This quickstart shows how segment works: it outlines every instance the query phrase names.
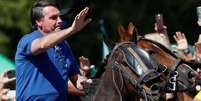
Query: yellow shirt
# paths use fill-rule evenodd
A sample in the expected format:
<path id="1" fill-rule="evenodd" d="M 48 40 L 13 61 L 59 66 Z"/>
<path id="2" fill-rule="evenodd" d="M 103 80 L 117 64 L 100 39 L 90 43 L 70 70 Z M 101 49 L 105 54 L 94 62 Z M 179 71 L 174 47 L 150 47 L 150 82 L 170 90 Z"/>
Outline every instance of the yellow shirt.
<path id="1" fill-rule="evenodd" d="M 193 98 L 197 100 L 195 101 L 200 100 L 201 100 L 201 91 L 197 92 L 199 93 Z"/>

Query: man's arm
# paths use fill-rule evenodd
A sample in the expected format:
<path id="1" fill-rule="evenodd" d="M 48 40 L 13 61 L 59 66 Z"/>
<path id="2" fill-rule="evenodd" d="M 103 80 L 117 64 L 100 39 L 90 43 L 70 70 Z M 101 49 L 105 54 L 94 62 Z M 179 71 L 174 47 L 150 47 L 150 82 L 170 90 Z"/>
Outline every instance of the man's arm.
<path id="1" fill-rule="evenodd" d="M 51 33 L 41 38 L 39 38 L 33 41 L 31 45 L 31 50 L 34 55 L 40 54 L 40 53 L 45 51 L 49 48 L 54 46 L 60 42 L 64 40 L 73 34 L 79 31 L 87 25 L 91 20 L 90 18 L 86 20 L 85 19 L 87 13 L 89 9 L 87 6 L 86 8 L 81 11 L 75 18 L 73 23 L 69 28 L 56 32 Z"/>
<path id="2" fill-rule="evenodd" d="M 68 93 L 74 95 L 83 96 L 85 94 L 84 91 L 80 90 L 75 87 L 71 81 L 72 80 L 68 80 Z"/>
<path id="3" fill-rule="evenodd" d="M 79 74 L 77 74 L 70 77 L 71 82 L 75 85 L 77 85 L 77 82 Z"/>

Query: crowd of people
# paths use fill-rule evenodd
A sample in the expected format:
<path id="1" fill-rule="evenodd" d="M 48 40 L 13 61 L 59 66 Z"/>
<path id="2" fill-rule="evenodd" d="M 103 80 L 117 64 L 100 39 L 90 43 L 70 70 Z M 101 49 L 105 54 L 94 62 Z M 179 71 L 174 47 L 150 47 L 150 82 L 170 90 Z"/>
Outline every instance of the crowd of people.
<path id="1" fill-rule="evenodd" d="M 171 51 L 178 57 L 183 60 L 190 63 L 197 64 L 192 66 L 194 67 L 192 67 L 197 73 L 197 83 L 195 87 L 195 89 L 197 92 L 198 93 L 194 98 L 195 101 L 201 101 L 201 66 L 200 62 L 201 64 L 200 58 L 201 60 L 201 34 L 198 39 L 196 43 L 194 43 L 193 47 L 189 44 L 187 39 L 185 35 L 185 34 L 180 31 L 175 32 L 174 36 L 173 34 L 174 41 L 175 39 L 176 44 L 171 44 L 169 40 L 169 37 L 163 33 L 158 33 L 157 27 L 155 23 L 155 27 L 154 28 L 156 32 L 147 34 L 146 33 L 145 38 L 155 41 L 161 44 Z M 197 22 L 198 26 L 200 26 L 201 28 L 201 22 L 199 19 Z M 167 28 L 167 26 L 163 26 L 164 30 L 168 29 Z"/>
<path id="2" fill-rule="evenodd" d="M 93 82 L 87 78 L 90 73 L 90 68 L 91 64 L 88 58 L 81 56 L 79 59 L 79 64 L 77 63 L 72 51 L 71 52 L 70 46 L 66 40 L 68 38 L 84 28 L 92 19 L 86 17 L 89 10 L 89 8 L 87 7 L 80 11 L 74 19 L 73 24 L 66 28 L 63 27 L 63 22 L 60 16 L 60 6 L 56 3 L 43 0 L 40 0 L 32 6 L 31 13 L 31 22 L 33 26 L 34 31 L 26 35 L 21 38 L 18 44 L 16 53 L 15 58 L 16 70 L 16 77 L 9 77 L 11 69 L 1 74 L 0 79 L 0 100 L 5 101 L 26 101 L 30 100 L 33 101 L 37 100 L 42 101 L 66 101 L 67 99 L 71 101 L 78 101 L 80 97 L 76 97 L 85 95 L 83 88 L 82 82 L 86 81 L 89 83 Z M 201 36 L 198 40 L 194 45 L 194 51 L 190 50 L 187 38 L 186 38 L 184 33 L 180 32 L 175 32 L 174 36 L 173 36 L 177 44 L 176 47 L 171 47 L 170 43 L 164 41 L 168 41 L 168 37 L 163 35 L 163 33 L 159 33 L 147 35 L 145 37 L 159 42 L 169 49 L 179 57 L 185 61 L 201 63 Z M 201 89 L 201 66 L 197 66 L 199 67 L 194 68 L 198 74 L 198 85 L 200 85 L 200 91 Z M 201 26 L 201 21 L 198 21 L 198 25 Z M 13 84 L 15 85 L 16 81 L 16 89 L 14 89 Z M 197 96 L 197 100 L 201 100 L 201 99 Z M 168 27 L 164 26 L 165 30 Z M 157 27 L 155 29 L 157 32 Z M 157 38 L 153 39 L 152 37 Z M 157 40 L 161 38 L 161 40 Z"/>

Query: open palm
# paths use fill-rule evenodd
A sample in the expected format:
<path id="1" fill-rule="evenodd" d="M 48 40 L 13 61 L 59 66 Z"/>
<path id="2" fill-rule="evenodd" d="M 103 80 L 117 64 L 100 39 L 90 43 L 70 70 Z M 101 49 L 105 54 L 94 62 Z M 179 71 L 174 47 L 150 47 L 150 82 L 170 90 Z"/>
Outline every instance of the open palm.
<path id="1" fill-rule="evenodd" d="M 185 33 L 177 32 L 176 32 L 174 36 L 173 36 L 176 42 L 177 42 L 178 48 L 178 49 L 183 50 L 187 49 L 188 47 L 188 43 L 186 38 L 184 34 Z"/>

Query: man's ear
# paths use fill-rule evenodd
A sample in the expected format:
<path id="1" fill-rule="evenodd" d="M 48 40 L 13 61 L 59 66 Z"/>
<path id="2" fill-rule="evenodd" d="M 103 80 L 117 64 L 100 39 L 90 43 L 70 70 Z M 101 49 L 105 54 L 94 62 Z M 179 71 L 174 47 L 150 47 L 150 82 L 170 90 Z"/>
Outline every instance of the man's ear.
<path id="1" fill-rule="evenodd" d="M 42 25 L 41 21 L 42 22 L 41 20 L 36 20 L 36 25 L 39 27 L 43 26 Z"/>

